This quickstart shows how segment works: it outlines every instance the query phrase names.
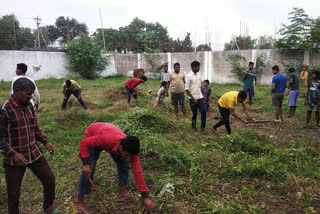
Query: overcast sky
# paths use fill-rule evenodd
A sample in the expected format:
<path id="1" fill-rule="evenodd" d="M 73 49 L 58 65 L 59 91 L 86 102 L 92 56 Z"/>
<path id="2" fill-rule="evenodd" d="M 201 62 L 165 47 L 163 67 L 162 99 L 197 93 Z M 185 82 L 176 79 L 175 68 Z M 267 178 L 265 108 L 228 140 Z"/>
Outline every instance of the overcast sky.
<path id="1" fill-rule="evenodd" d="M 268 35 L 275 36 L 275 33 L 283 23 L 288 24 L 288 13 L 291 12 L 293 7 L 302 7 L 308 15 L 314 18 L 320 16 L 320 0 L 195 0 L 191 1 L 187 0 L 51 0 L 0 0 L 0 16 L 13 13 L 16 15 L 22 26 L 27 27 L 36 28 L 33 18 L 39 16 L 42 20 L 42 25 L 47 25 L 54 24 L 55 20 L 58 16 L 66 16 L 75 18 L 82 23 L 86 23 L 89 29 L 90 33 L 101 27 L 99 15 L 99 7 L 101 10 L 104 28 L 118 28 L 129 24 L 135 16 L 147 22 L 158 22 L 168 29 L 170 37 L 183 39 L 187 32 L 191 32 L 191 38 L 194 45 L 207 42 L 211 42 L 214 50 L 222 50 L 224 42 L 230 41 L 232 35 L 239 35 L 240 31 L 240 24 L 242 34 L 248 34 L 254 38 L 263 35 Z"/>

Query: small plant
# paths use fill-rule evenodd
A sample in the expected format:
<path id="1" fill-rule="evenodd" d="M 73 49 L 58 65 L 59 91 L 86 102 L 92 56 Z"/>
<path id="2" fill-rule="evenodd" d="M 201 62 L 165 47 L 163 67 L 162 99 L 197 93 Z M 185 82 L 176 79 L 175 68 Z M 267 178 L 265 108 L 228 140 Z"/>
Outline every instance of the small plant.
<path id="1" fill-rule="evenodd" d="M 242 81 L 243 76 L 244 74 L 243 72 L 247 70 L 248 62 L 248 60 L 243 56 L 236 54 L 228 54 L 226 58 L 227 61 L 231 64 L 232 68 L 231 72 L 240 80 Z M 260 73 L 262 73 L 263 69 L 264 68 L 266 67 L 265 62 L 265 55 L 261 55 L 257 57 L 256 62 L 256 69 L 255 69 L 257 74 Z"/>
<path id="2" fill-rule="evenodd" d="M 226 58 L 227 61 L 231 64 L 232 68 L 231 72 L 240 80 L 242 79 L 243 75 L 243 70 L 244 72 L 247 68 L 247 61 L 245 57 L 237 54 L 228 54 Z"/>
<path id="3" fill-rule="evenodd" d="M 37 66 L 33 66 L 33 70 L 36 72 L 40 70 L 41 70 L 41 65 Z"/>
<path id="4" fill-rule="evenodd" d="M 263 54 L 259 56 L 258 56 L 256 60 L 256 69 L 255 69 L 257 74 L 262 73 L 263 69 L 266 67 L 265 61 L 265 57 L 267 57 Z"/>
<path id="5" fill-rule="evenodd" d="M 149 64 L 151 68 L 150 71 L 151 73 L 156 74 L 160 74 L 161 70 L 162 70 L 163 66 L 168 64 L 166 61 L 165 63 L 158 65 L 160 64 L 157 64 L 155 60 L 153 55 L 151 54 L 144 54 L 143 56 L 147 64 Z"/>

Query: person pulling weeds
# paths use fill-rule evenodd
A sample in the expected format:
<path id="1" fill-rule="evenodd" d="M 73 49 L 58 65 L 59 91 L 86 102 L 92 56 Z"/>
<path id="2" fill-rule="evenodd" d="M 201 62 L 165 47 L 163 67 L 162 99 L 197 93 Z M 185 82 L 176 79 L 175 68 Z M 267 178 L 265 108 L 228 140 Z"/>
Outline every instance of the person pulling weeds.
<path id="1" fill-rule="evenodd" d="M 136 198 L 128 194 L 125 187 L 128 183 L 128 178 L 130 165 L 138 188 L 141 193 L 146 211 L 154 210 L 154 205 L 149 198 L 149 194 L 147 186 L 145 183 L 140 165 L 140 161 L 138 155 L 140 148 L 140 142 L 138 138 L 134 136 L 126 136 L 121 129 L 110 123 L 104 123 L 98 122 L 90 125 L 86 130 L 84 135 L 84 139 L 80 140 L 79 145 L 79 157 L 82 161 L 83 165 L 78 188 L 78 195 L 77 204 L 81 209 L 85 209 L 84 200 L 84 195 L 90 194 L 92 186 L 89 180 L 93 178 L 95 172 L 96 164 L 100 154 L 103 150 L 110 153 L 112 159 L 117 164 L 118 174 L 119 195 L 119 199 L 130 200 L 136 200 Z"/>

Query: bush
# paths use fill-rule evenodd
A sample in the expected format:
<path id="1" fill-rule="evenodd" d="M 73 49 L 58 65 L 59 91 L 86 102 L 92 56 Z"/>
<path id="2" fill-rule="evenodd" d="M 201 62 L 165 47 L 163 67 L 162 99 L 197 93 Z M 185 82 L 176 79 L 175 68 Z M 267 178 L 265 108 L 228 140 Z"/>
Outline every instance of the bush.
<path id="1" fill-rule="evenodd" d="M 104 54 L 101 54 L 101 48 L 97 41 L 93 39 L 86 35 L 81 35 L 80 39 L 76 39 L 69 42 L 67 46 L 67 50 L 66 55 L 70 61 L 69 65 L 67 67 L 70 71 L 77 72 L 83 77 L 87 79 L 93 79 L 97 77 L 106 67 L 110 61 L 110 57 Z"/>

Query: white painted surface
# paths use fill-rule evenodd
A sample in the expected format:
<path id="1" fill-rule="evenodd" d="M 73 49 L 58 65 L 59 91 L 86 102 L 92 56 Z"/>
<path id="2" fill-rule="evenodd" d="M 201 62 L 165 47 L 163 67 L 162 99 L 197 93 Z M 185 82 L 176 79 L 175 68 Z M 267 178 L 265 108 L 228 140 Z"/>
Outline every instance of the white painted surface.
<path id="1" fill-rule="evenodd" d="M 0 80 L 5 81 L 11 81 L 16 75 L 15 70 L 16 72 L 16 65 L 19 63 L 24 63 L 28 65 L 27 75 L 35 80 L 50 78 L 50 77 L 57 78 L 62 78 L 69 73 L 65 67 L 67 64 L 67 60 L 64 53 L 60 52 L 49 52 L 27 51 L 0 51 Z M 37 68 L 41 69 L 37 71 Z"/>
<path id="2" fill-rule="evenodd" d="M 239 54 L 245 57 L 248 62 L 252 61 L 256 63 L 257 56 L 265 55 L 265 61 L 266 66 L 261 74 L 257 75 L 257 84 L 264 85 L 271 85 L 271 81 L 273 76 L 271 70 L 271 66 L 278 64 L 282 73 L 284 73 L 282 63 L 287 60 L 294 60 L 295 58 L 282 57 L 275 49 L 268 49 L 266 50 L 250 50 L 223 52 L 224 51 L 199 52 L 177 53 L 164 53 L 154 54 L 156 64 L 160 65 L 167 62 L 171 72 L 173 68 L 173 63 L 179 62 L 181 68 L 186 74 L 190 72 L 190 65 L 192 61 L 197 60 L 201 62 L 200 74 L 203 79 L 209 79 L 210 82 L 221 83 L 230 83 L 243 84 L 231 72 L 231 67 L 230 63 L 226 61 L 225 57 L 226 53 Z M 28 76 L 36 80 L 50 78 L 64 78 L 69 72 L 66 68 L 68 61 L 64 53 L 60 52 L 17 51 L 0 51 L 0 81 L 10 81 L 16 76 L 15 72 L 17 63 L 26 63 L 28 67 L 27 77 Z M 111 63 L 101 74 L 101 76 L 108 76 L 119 73 L 132 76 L 133 71 L 136 67 L 145 69 L 147 77 L 154 77 L 159 76 L 147 72 L 150 70 L 150 66 L 145 60 L 142 54 L 122 54 L 114 53 L 111 57 Z M 304 61 L 315 60 L 308 54 L 302 54 L 301 57 L 304 57 Z M 314 61 L 313 65 L 320 64 L 320 61 Z M 36 72 L 36 68 L 41 68 Z"/>

